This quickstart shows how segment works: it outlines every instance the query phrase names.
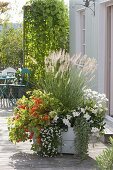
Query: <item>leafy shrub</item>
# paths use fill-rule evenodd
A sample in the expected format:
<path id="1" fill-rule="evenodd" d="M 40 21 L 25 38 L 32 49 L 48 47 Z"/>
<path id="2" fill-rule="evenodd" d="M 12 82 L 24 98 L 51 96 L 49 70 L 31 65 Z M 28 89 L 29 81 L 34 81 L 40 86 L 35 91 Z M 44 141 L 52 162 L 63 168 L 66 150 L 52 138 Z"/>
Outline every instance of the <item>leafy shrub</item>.
<path id="1" fill-rule="evenodd" d="M 76 153 L 79 157 L 83 159 L 86 158 L 88 150 L 89 136 L 92 135 L 98 137 L 103 134 L 103 132 L 105 124 L 104 120 L 106 111 L 107 111 L 107 103 L 108 99 L 106 98 L 105 94 L 101 94 L 95 91 L 93 91 L 90 89 L 85 89 L 84 92 L 84 96 L 83 105 L 82 107 L 77 109 L 76 111 L 72 113 L 72 119 L 71 117 L 72 126 L 74 126 L 74 130 L 76 135 L 75 142 L 75 149 Z"/>
<path id="2" fill-rule="evenodd" d="M 60 0 L 31 0 L 29 5 L 26 5 L 24 9 L 24 45 L 25 49 L 24 50 L 26 66 L 30 68 L 32 68 L 32 81 L 38 81 L 38 78 L 43 75 L 44 71 L 44 60 L 51 52 L 56 51 L 62 49 L 66 49 L 64 50 L 69 51 L 69 19 L 67 6 L 65 5 L 64 1 Z M 33 59 L 37 60 L 37 64 L 34 64 Z"/>
<path id="3" fill-rule="evenodd" d="M 1 69 L 2 67 L 4 68 L 9 66 L 12 67 L 17 68 L 23 65 L 23 54 L 22 43 L 22 39 L 23 33 L 22 35 L 22 30 L 21 26 L 20 28 L 13 28 L 13 25 L 11 25 L 7 23 L 5 24 L 4 24 L 1 32 L 0 33 L 0 65 Z"/>
<path id="4" fill-rule="evenodd" d="M 113 168 L 113 140 L 110 136 L 110 140 L 111 146 L 110 147 L 105 149 L 102 154 L 97 157 L 96 158 L 97 163 L 100 170 L 112 170 Z"/>
<path id="5" fill-rule="evenodd" d="M 44 78 L 40 79 L 39 87 L 48 92 L 52 93 L 54 97 L 58 99 L 63 105 L 67 113 L 70 110 L 76 109 L 78 107 L 82 105 L 83 99 L 83 90 L 87 84 L 87 81 L 90 81 L 90 75 L 92 71 L 93 73 L 95 66 L 95 60 L 90 60 L 88 57 L 84 56 L 75 56 L 71 58 L 68 53 L 67 53 L 64 51 L 58 51 L 60 52 L 55 52 L 45 59 L 45 74 Z M 87 66 L 90 65 L 91 65 L 91 67 Z"/>
<path id="6" fill-rule="evenodd" d="M 104 118 L 106 110 L 107 110 L 106 105 L 107 100 L 105 95 L 97 92 L 90 89 L 86 89 L 87 83 L 90 79 L 95 67 L 95 61 L 85 56 L 81 56 L 71 57 L 65 51 L 61 51 L 56 53 L 52 53 L 45 61 L 45 73 L 44 77 L 40 79 L 39 84 L 41 90 L 34 90 L 30 95 L 28 99 L 24 97 L 17 102 L 17 107 L 15 110 L 15 116 L 9 120 L 9 135 L 12 142 L 24 141 L 28 140 L 32 141 L 34 135 L 35 139 L 35 143 L 31 146 L 33 150 L 37 150 L 43 156 L 47 156 L 51 157 L 57 154 L 57 147 L 59 143 L 60 132 L 62 129 L 67 131 L 69 126 L 73 127 L 76 135 L 75 146 L 75 150 L 78 156 L 83 159 L 86 158 L 89 140 L 89 135 L 92 134 L 98 136 L 103 132 L 104 126 Z"/>
<path id="7" fill-rule="evenodd" d="M 39 153 L 43 156 L 53 156 L 57 154 L 57 150 L 59 142 L 58 138 L 60 137 L 60 131 L 59 127 L 56 127 L 55 124 L 52 124 L 52 121 L 55 115 L 56 115 L 60 108 L 60 104 L 56 98 L 51 97 L 51 94 L 44 93 L 39 90 L 35 90 L 31 93 L 29 93 L 29 98 L 28 98 L 24 96 L 20 99 L 17 102 L 17 106 L 14 111 L 14 116 L 10 118 L 9 118 L 8 122 L 9 136 L 11 142 L 15 143 L 20 142 L 24 142 L 28 140 L 33 143 L 33 138 L 35 138 L 35 142 L 32 144 L 31 148 Z M 46 131 L 48 135 L 45 135 L 45 131 Z M 46 143 L 48 145 L 45 145 L 45 141 Z M 51 148 L 48 147 L 52 146 L 51 147 Z"/>

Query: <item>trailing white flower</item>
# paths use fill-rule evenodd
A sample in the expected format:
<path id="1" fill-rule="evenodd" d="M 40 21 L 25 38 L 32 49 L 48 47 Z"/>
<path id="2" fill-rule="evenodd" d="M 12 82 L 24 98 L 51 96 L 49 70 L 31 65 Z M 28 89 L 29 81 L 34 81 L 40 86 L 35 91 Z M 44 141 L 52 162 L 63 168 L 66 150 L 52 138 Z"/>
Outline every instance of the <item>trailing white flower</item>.
<path id="1" fill-rule="evenodd" d="M 90 123 L 94 123 L 94 121 L 92 120 L 90 120 Z"/>
<path id="2" fill-rule="evenodd" d="M 81 114 L 80 113 L 75 111 L 73 112 L 72 113 L 73 117 L 77 117 Z"/>
<path id="3" fill-rule="evenodd" d="M 56 115 L 53 120 L 53 121 L 57 121 L 58 120 L 58 116 Z"/>
<path id="4" fill-rule="evenodd" d="M 71 115 L 67 115 L 67 119 L 69 120 L 73 117 Z"/>
<path id="5" fill-rule="evenodd" d="M 84 113 L 86 112 L 85 108 L 81 108 L 81 112 Z"/>
<path id="6" fill-rule="evenodd" d="M 92 127 L 91 131 L 92 133 L 96 133 L 99 132 L 99 129 L 95 127 Z"/>
<path id="7" fill-rule="evenodd" d="M 63 123 L 69 127 L 71 126 L 71 125 L 68 119 L 64 118 L 63 121 Z"/>
<path id="8" fill-rule="evenodd" d="M 86 115 L 85 113 L 83 117 L 88 121 L 91 117 L 87 112 Z"/>

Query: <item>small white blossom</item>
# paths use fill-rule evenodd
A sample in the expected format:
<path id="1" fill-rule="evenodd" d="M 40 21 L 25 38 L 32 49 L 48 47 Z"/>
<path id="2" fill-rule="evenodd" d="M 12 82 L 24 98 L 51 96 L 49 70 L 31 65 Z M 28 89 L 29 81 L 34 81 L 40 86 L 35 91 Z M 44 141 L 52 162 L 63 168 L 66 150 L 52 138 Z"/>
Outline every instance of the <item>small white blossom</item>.
<path id="1" fill-rule="evenodd" d="M 98 112 L 98 109 L 91 109 L 91 112 L 95 114 Z"/>
<path id="2" fill-rule="evenodd" d="M 90 120 L 90 123 L 94 123 L 94 121 L 92 120 Z"/>
<path id="3" fill-rule="evenodd" d="M 57 115 L 56 115 L 53 120 L 56 121 L 57 121 L 58 117 Z"/>
<path id="4" fill-rule="evenodd" d="M 84 113 L 85 113 L 85 109 L 83 108 L 81 108 L 81 112 Z"/>
<path id="5" fill-rule="evenodd" d="M 79 112 L 75 112 L 75 111 L 72 113 L 73 117 L 77 117 L 81 114 Z"/>
<path id="6" fill-rule="evenodd" d="M 67 115 L 67 119 L 69 120 L 73 117 L 71 115 Z"/>
<path id="7" fill-rule="evenodd" d="M 69 120 L 64 118 L 63 121 L 63 123 L 69 127 L 70 127 L 70 123 Z"/>
<path id="8" fill-rule="evenodd" d="M 88 121 L 91 117 L 87 112 L 86 115 L 85 113 L 83 117 Z"/>
<path id="9" fill-rule="evenodd" d="M 91 132 L 94 133 L 99 132 L 99 129 L 95 127 L 92 127 Z"/>

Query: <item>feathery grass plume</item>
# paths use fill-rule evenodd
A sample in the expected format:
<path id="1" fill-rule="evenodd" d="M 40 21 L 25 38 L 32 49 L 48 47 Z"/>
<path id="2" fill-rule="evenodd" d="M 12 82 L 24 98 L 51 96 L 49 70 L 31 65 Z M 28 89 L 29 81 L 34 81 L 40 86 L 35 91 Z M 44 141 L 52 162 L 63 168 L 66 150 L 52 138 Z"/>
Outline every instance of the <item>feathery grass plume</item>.
<path id="1" fill-rule="evenodd" d="M 40 80 L 39 83 L 41 88 L 47 92 L 48 92 L 52 93 L 55 98 L 59 99 L 60 102 L 62 102 L 63 106 L 69 110 L 71 110 L 76 108 L 79 106 L 81 106 L 83 97 L 83 89 L 85 88 L 87 80 L 86 80 L 88 76 L 89 75 L 93 73 L 95 67 L 95 63 L 94 60 L 89 58 L 85 56 L 78 55 L 74 56 L 71 58 L 69 54 L 64 51 L 60 51 L 58 52 L 54 52 L 48 56 L 45 60 L 45 77 Z"/>
<path id="2" fill-rule="evenodd" d="M 93 79 L 95 75 L 94 74 L 96 69 L 97 63 L 96 65 L 96 60 L 93 58 L 91 58 L 85 55 L 83 57 L 80 53 L 79 55 L 76 55 L 71 58 L 71 64 L 72 68 L 76 68 L 79 69 L 81 74 L 84 75 L 85 81 L 86 84 L 89 85 L 89 82 Z"/>

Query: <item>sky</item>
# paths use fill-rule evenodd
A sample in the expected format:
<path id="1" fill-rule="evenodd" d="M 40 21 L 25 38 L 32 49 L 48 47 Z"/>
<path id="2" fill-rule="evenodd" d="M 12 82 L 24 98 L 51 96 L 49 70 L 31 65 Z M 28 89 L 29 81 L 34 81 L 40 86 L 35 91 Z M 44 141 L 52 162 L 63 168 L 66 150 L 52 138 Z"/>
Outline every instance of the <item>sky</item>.
<path id="1" fill-rule="evenodd" d="M 14 23 L 19 22 L 21 22 L 23 18 L 22 11 L 22 6 L 29 0 L 2 0 L 0 1 L 6 2 L 10 2 L 10 4 L 11 10 L 9 11 L 7 15 L 10 17 L 10 21 Z M 67 5 L 68 5 L 69 1 L 70 0 L 64 0 Z"/>

